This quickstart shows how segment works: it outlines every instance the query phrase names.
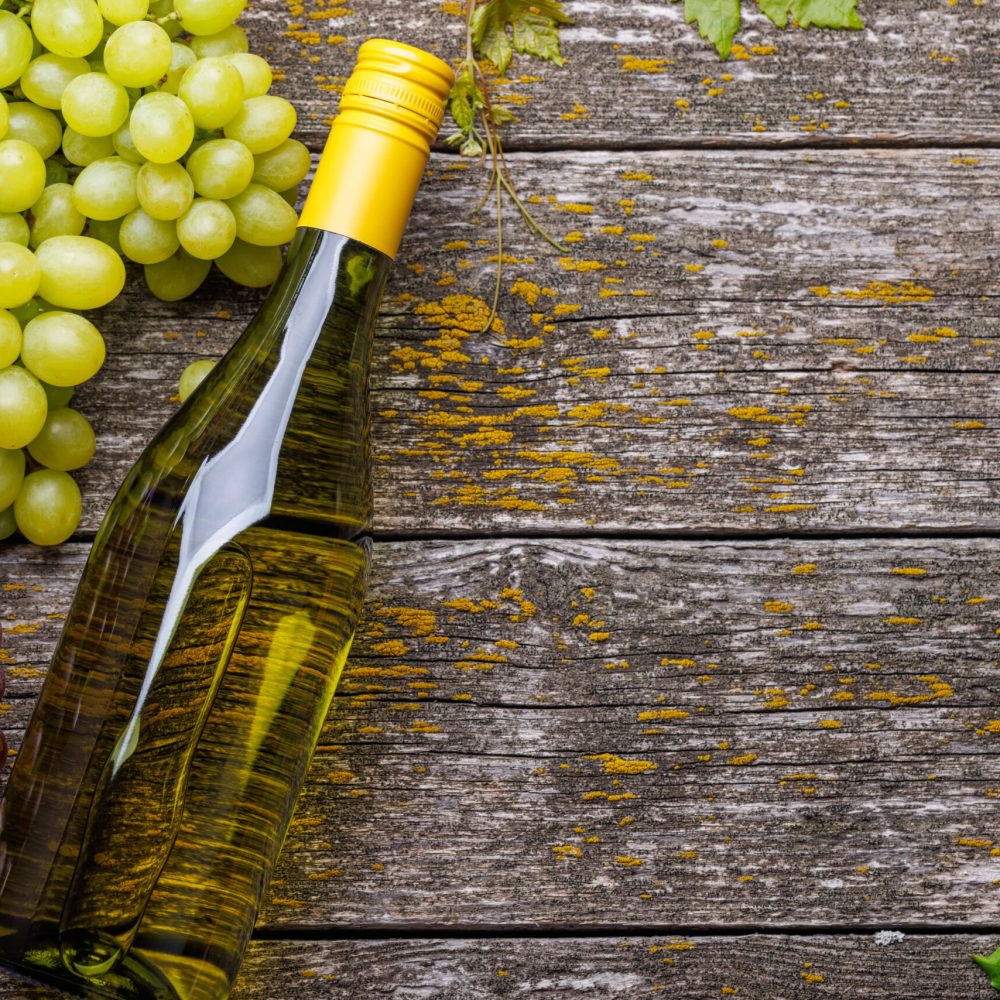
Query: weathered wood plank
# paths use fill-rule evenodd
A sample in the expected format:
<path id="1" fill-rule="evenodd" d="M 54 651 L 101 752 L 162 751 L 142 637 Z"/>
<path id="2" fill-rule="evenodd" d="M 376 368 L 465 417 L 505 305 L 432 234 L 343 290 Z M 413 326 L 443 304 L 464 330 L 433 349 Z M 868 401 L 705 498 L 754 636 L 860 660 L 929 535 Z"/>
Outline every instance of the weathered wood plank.
<path id="1" fill-rule="evenodd" d="M 556 927 L 912 925 L 995 926 L 1000 916 L 1000 850 L 994 830 L 1000 783 L 996 695 L 1000 541 L 860 541 L 739 544 L 617 541 L 516 541 L 380 544 L 365 621 L 321 742 L 262 920 L 266 927 Z M 80 545 L 44 553 L 24 546 L 6 566 L 8 690 L 4 723 L 16 747 L 84 553 Z"/>
<path id="2" fill-rule="evenodd" d="M 896 0 L 891 5 L 862 0 L 860 8 L 868 27 L 863 33 L 779 30 L 744 4 L 746 29 L 731 61 L 722 65 L 713 49 L 683 20 L 683 4 L 621 0 L 571 0 L 565 5 L 575 23 L 563 29 L 564 68 L 531 60 L 516 61 L 499 96 L 521 119 L 508 130 L 509 142 L 522 146 L 626 147 L 675 141 L 746 143 L 802 141 L 1000 139 L 991 80 L 996 73 L 1000 26 L 990 3 L 927 4 L 924 0 Z M 427 47 L 454 64 L 464 51 L 463 2 L 428 4 L 418 14 L 407 0 L 348 6 L 316 0 L 261 0 L 245 16 L 254 42 L 287 76 L 277 90 L 298 103 L 304 135 L 317 150 L 325 138 L 324 121 L 335 114 L 339 91 L 361 41 L 372 35 L 394 37 Z"/>
<path id="3" fill-rule="evenodd" d="M 572 241 L 573 256 L 562 257 L 519 229 L 512 230 L 499 323 L 484 334 L 493 277 L 491 228 L 471 223 L 466 208 L 475 185 L 447 157 L 438 158 L 420 198 L 386 299 L 374 370 L 377 529 L 401 532 L 603 529 L 775 530 L 998 526 L 997 455 L 983 445 L 1000 412 L 996 256 L 991 233 L 1000 223 L 1000 152 L 964 157 L 958 151 L 834 152 L 575 154 L 518 157 L 514 167 L 527 192 L 555 199 L 536 206 L 544 223 Z M 127 467 L 172 409 L 176 378 L 193 357 L 222 353 L 260 302 L 219 279 L 190 302 L 170 307 L 139 294 L 125 296 L 104 319 L 111 352 L 106 370 L 79 394 L 81 409 L 94 417 L 103 442 L 99 459 L 81 478 L 88 501 L 84 529 L 93 529 Z"/>
<path id="4" fill-rule="evenodd" d="M 957 934 L 932 936 L 884 932 L 862 935 L 686 937 L 656 936 L 540 939 L 524 938 L 435 940 L 253 941 L 233 994 L 233 1000 L 271 1000 L 275 997 L 321 997 L 325 1000 L 390 997 L 394 1000 L 488 1000 L 511 997 L 551 1000 L 568 997 L 601 1000 L 666 995 L 675 1000 L 696 1000 L 732 996 L 740 1000 L 812 1000 L 827 997 L 843 1000 L 988 1000 L 996 995 L 968 955 L 992 949 L 995 941 L 983 936 Z M 41 1000 L 62 995 L 0 971 L 1 1000 Z"/>

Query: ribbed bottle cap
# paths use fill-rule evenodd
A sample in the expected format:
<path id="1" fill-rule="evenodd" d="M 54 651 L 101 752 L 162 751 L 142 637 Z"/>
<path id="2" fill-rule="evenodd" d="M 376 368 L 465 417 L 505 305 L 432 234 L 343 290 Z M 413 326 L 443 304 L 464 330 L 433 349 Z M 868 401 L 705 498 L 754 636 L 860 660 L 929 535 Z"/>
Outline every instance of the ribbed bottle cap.
<path id="1" fill-rule="evenodd" d="M 367 110 L 395 119 L 420 131 L 430 144 L 436 136 L 441 124 L 454 75 L 447 63 L 428 52 L 399 42 L 383 39 L 369 39 L 359 48 L 356 66 L 344 87 L 340 110 Z"/>

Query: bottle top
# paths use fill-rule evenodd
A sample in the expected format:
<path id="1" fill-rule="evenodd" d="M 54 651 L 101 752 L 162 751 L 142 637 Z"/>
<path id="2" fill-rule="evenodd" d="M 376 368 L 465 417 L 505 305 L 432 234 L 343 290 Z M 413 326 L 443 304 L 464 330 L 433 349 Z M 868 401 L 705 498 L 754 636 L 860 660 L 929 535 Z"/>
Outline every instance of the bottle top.
<path id="1" fill-rule="evenodd" d="M 454 75 L 448 64 L 426 51 L 395 41 L 371 38 L 359 48 L 356 67 L 344 87 L 338 115 L 334 122 L 300 219 L 300 226 L 319 228 L 354 238 L 394 258 L 396 253 L 430 149 L 442 121 Z"/>

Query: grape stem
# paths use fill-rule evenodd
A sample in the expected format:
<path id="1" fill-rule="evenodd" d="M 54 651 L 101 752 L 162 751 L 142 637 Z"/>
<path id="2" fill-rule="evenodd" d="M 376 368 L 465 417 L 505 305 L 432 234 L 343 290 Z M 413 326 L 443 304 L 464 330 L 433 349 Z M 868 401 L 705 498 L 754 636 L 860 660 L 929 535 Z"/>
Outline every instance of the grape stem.
<path id="1" fill-rule="evenodd" d="M 473 40 L 472 20 L 477 0 L 467 0 L 465 24 L 466 30 L 466 52 L 457 74 L 458 79 L 468 76 L 481 96 L 482 106 L 477 110 L 482 131 L 482 136 L 471 126 L 467 134 L 480 146 L 479 157 L 481 163 L 489 153 L 491 170 L 485 191 L 473 214 L 479 214 L 495 189 L 497 228 L 497 258 L 496 275 L 491 310 L 482 332 L 491 328 L 498 309 L 503 270 L 503 192 L 507 193 L 527 225 L 550 245 L 561 253 L 568 254 L 569 249 L 553 237 L 537 220 L 517 193 L 504 152 L 497 125 L 498 114 L 491 101 L 489 83 L 476 56 Z M 485 149 L 482 143 L 480 139 L 485 139 Z"/>

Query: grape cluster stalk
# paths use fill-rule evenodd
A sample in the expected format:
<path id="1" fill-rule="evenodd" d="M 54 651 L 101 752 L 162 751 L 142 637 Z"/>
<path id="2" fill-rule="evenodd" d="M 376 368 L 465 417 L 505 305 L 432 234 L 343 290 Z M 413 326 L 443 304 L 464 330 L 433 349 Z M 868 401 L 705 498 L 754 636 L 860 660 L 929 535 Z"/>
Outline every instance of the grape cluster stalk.
<path id="1" fill-rule="evenodd" d="M 214 265 L 233 282 L 263 288 L 275 279 L 282 263 L 281 248 L 295 233 L 297 189 L 310 167 L 309 149 L 291 137 L 297 117 L 291 102 L 269 93 L 273 73 L 266 60 L 250 52 L 245 32 L 236 23 L 247 0 L 0 0 L 0 541 L 19 532 L 36 545 L 56 545 L 70 537 L 81 520 L 81 494 L 71 473 L 89 463 L 97 440 L 89 420 L 69 405 L 75 387 L 97 374 L 105 359 L 105 339 L 84 313 L 105 306 L 120 294 L 126 281 L 125 259 L 142 266 L 148 289 L 159 299 L 173 303 L 195 293 Z M 185 373 L 182 396 L 204 375 L 207 362 Z"/>

